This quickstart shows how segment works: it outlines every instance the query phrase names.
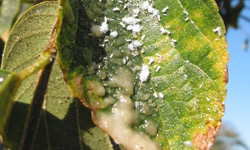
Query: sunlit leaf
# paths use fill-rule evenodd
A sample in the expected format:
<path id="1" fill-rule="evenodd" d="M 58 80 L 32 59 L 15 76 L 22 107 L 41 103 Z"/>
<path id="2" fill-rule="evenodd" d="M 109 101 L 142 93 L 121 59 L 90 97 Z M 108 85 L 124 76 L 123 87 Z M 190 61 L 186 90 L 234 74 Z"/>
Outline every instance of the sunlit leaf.
<path id="1" fill-rule="evenodd" d="M 61 8 L 59 12 L 59 27 L 57 39 L 57 45 L 59 53 L 59 62 L 63 71 L 66 81 L 74 95 L 79 98 L 84 105 L 92 109 L 92 114 L 93 121 L 116 141 L 128 149 L 196 149 L 209 149 L 213 144 L 214 138 L 221 125 L 221 118 L 224 113 L 224 100 L 226 95 L 227 69 L 228 56 L 224 34 L 225 30 L 222 20 L 219 15 L 216 3 L 212 0 L 205 1 L 199 0 L 190 1 L 182 0 L 155 0 L 151 2 L 140 0 L 130 2 L 106 0 L 108 1 L 90 0 L 72 1 L 60 0 Z"/>

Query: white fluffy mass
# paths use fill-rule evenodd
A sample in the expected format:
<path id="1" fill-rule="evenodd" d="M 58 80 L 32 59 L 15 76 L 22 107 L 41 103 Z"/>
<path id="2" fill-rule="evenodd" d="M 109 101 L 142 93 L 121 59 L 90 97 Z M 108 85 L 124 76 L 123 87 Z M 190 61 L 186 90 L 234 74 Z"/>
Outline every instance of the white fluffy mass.
<path id="1" fill-rule="evenodd" d="M 148 65 L 143 64 L 140 74 L 140 81 L 142 82 L 146 82 L 148 80 L 150 73 Z"/>

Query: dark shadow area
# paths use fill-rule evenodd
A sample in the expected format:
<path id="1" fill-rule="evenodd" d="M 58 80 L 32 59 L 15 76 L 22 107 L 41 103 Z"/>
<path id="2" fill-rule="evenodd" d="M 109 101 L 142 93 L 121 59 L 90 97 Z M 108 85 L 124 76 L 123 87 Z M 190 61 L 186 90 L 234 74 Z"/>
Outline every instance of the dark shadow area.
<path id="1" fill-rule="evenodd" d="M 115 143 L 115 141 L 110 137 L 111 142 L 113 146 L 113 149 L 116 150 L 121 150 L 121 149 L 117 143 Z"/>
<path id="2" fill-rule="evenodd" d="M 7 150 L 1 142 L 0 143 L 0 150 Z"/>
<path id="3" fill-rule="evenodd" d="M 103 150 L 105 150 L 105 143 L 99 139 L 98 135 L 101 135 L 93 132 L 93 128 L 97 128 L 93 123 L 91 119 L 91 114 L 90 110 L 86 108 L 76 99 L 71 103 L 65 118 L 62 121 L 47 111 L 42 111 L 38 129 L 33 147 L 34 150 L 43 150 L 47 149 L 58 150 L 81 150 L 79 149 L 89 150 L 94 149 L 87 145 L 87 144 L 95 144 L 99 146 L 97 147 L 103 146 Z M 16 102 L 12 110 L 10 119 L 9 119 L 5 129 L 5 135 L 6 139 L 9 143 L 5 144 L 13 145 L 12 150 L 19 150 L 19 144 L 21 140 L 24 129 L 25 122 L 30 105 L 18 102 Z M 119 146 L 113 142 L 114 146 L 113 146 L 115 150 L 120 150 Z M 84 133 L 88 134 L 88 138 L 82 138 Z M 99 129 L 95 129 L 98 131 L 102 134 Z M 88 140 L 93 140 L 93 143 L 92 143 Z M 80 116 L 77 118 L 77 114 Z M 79 136 L 81 138 L 79 141 Z M 87 140 L 87 142 L 84 141 Z"/>
<path id="4" fill-rule="evenodd" d="M 240 17 L 242 18 L 242 16 L 240 16 L 240 14 L 245 6 L 244 5 L 244 0 L 238 0 L 238 2 L 236 6 L 232 6 L 233 0 L 216 0 L 216 2 L 219 8 L 219 12 L 221 16 L 222 17 L 226 27 L 226 29 L 230 27 L 238 28 L 238 21 Z"/>
<path id="5" fill-rule="evenodd" d="M 2 60 L 2 56 L 4 48 L 5 43 L 0 39 L 0 68 L 1 66 Z"/>

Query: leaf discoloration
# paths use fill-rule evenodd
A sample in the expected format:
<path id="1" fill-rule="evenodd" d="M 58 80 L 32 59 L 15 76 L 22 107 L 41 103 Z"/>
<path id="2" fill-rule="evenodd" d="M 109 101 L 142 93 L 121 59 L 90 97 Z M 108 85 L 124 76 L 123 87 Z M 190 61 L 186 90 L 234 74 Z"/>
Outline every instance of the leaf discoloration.
<path id="1" fill-rule="evenodd" d="M 200 150 L 210 150 L 212 148 L 214 141 L 215 136 L 217 135 L 221 126 L 221 124 L 220 124 L 216 127 L 208 127 L 206 133 L 196 133 L 194 136 L 193 142 L 194 146 Z"/>

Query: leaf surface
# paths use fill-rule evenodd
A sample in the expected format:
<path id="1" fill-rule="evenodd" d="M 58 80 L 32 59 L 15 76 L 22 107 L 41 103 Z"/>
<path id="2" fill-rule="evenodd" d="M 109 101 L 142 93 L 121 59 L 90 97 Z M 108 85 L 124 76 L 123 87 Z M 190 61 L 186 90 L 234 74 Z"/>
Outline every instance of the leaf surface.
<path id="1" fill-rule="evenodd" d="M 171 149 L 210 149 L 213 144 L 214 138 L 221 125 L 221 119 L 224 113 L 224 101 L 226 94 L 227 72 L 228 53 L 226 49 L 227 45 L 224 35 L 225 29 L 222 20 L 219 15 L 216 3 L 212 0 L 205 1 L 199 0 L 190 1 L 184 0 L 155 0 L 151 2 L 140 0 L 131 2 L 103 1 L 92 1 L 86 0 L 70 2 L 62 0 L 60 3 L 62 8 L 59 12 L 59 30 L 57 38 L 57 45 L 59 53 L 59 62 L 63 71 L 66 81 L 74 95 L 79 98 L 84 105 L 92 109 L 92 119 L 99 127 L 127 149 Z"/>
<path id="2" fill-rule="evenodd" d="M 74 98 L 67 88 L 67 86 L 63 80 L 62 73 L 57 63 L 55 63 L 54 67 L 53 67 L 41 115 L 39 125 L 36 131 L 35 143 L 31 143 L 34 149 L 54 149 L 52 150 L 61 149 L 110 149 L 112 146 L 108 136 L 102 133 L 99 128 L 95 127 L 90 118 L 90 112 L 81 105 L 80 106 L 78 100 Z M 20 72 L 35 62 L 40 56 L 46 48 L 57 20 L 58 4 L 57 2 L 46 2 L 37 5 L 24 14 L 15 25 L 11 33 L 5 48 L 3 63 L 2 68 L 19 72 Z M 24 80 L 15 98 L 15 103 L 3 134 L 4 142 L 12 149 L 19 149 L 20 145 L 19 145 L 23 134 L 25 122 L 36 86 L 37 74 L 30 76 L 27 80 Z"/>

